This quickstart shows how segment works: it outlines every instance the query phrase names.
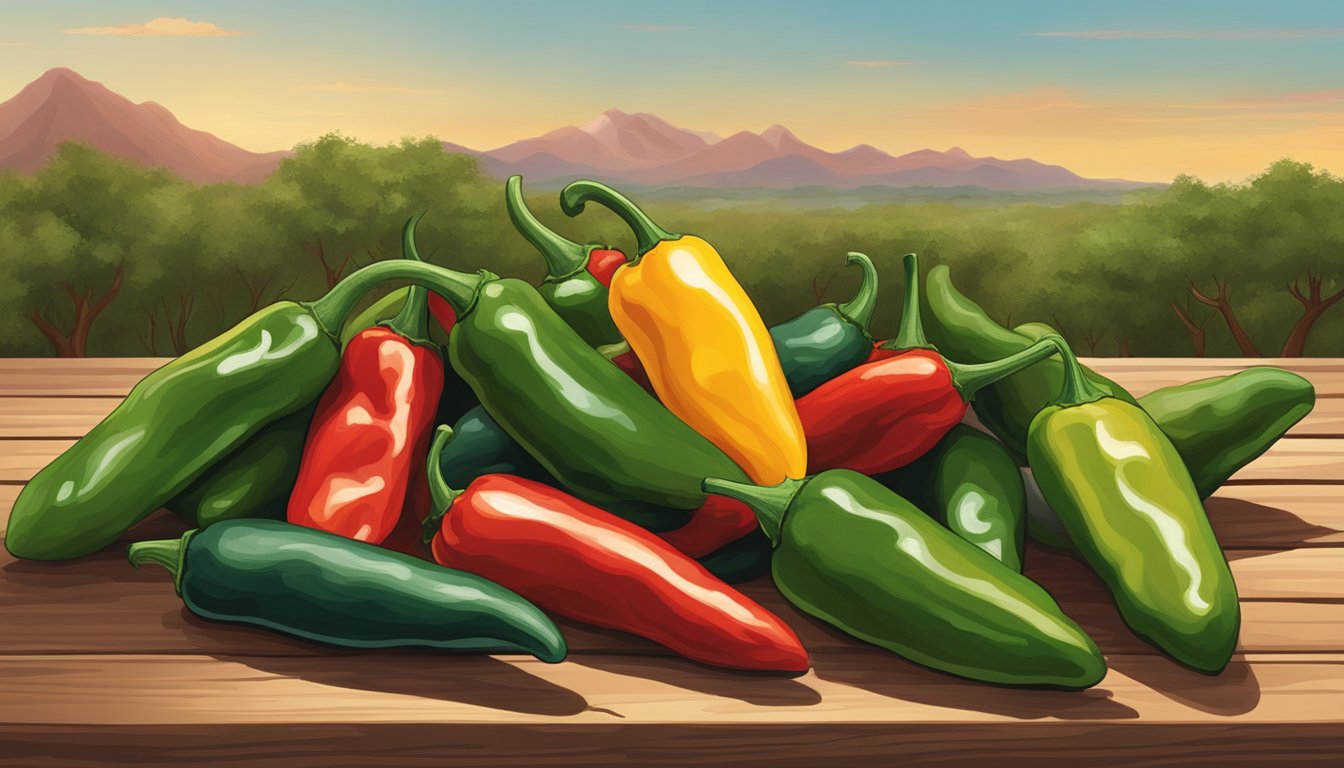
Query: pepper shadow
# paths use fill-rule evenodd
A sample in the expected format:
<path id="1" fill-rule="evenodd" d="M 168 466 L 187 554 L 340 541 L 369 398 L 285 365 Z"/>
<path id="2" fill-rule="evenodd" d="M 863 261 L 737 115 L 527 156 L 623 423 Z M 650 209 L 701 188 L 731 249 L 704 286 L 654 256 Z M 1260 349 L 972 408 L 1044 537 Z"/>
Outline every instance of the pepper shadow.
<path id="1" fill-rule="evenodd" d="M 1161 655 L 1109 657 L 1112 667 L 1152 690 L 1174 701 L 1209 714 L 1231 716 L 1245 714 L 1255 709 L 1261 698 L 1261 688 L 1252 666 L 1243 660 L 1233 659 L 1219 675 L 1210 675 L 1193 670 Z"/>
<path id="2" fill-rule="evenodd" d="M 1211 523 L 1220 541 L 1225 542 L 1230 538 L 1223 532 L 1236 528 L 1243 532 L 1254 531 L 1255 541 L 1253 546 L 1271 549 L 1276 549 L 1318 545 L 1318 541 L 1344 532 L 1337 529 L 1310 523 L 1288 510 L 1236 498 L 1214 497 L 1206 500 L 1205 505 Z M 1238 546 L 1251 546 L 1251 542 L 1244 542 Z"/>
<path id="3" fill-rule="evenodd" d="M 557 717 L 577 715 L 590 709 L 587 700 L 579 693 L 531 674 L 515 665 L 490 656 L 428 652 L 418 649 L 396 649 L 352 652 L 334 648 L 330 653 L 318 653 L 308 656 L 261 656 L 234 654 L 212 654 L 213 658 L 243 665 L 273 675 L 304 680 L 325 686 L 417 697 L 517 713 Z"/>
<path id="4" fill-rule="evenodd" d="M 866 652 L 841 655 L 830 654 L 814 659 L 814 670 L 820 679 L 862 689 L 887 698 L 947 709 L 988 713 L 1024 720 L 1051 718 L 1066 720 L 1092 719 L 1123 720 L 1140 718 L 1137 710 L 1114 700 L 1112 691 L 1100 686 L 1080 691 L 1047 688 L 1042 686 L 1010 686 L 974 681 L 923 667 L 881 650 L 875 648 Z"/>
<path id="5" fill-rule="evenodd" d="M 680 657 L 571 654 L 567 661 L 582 666 L 627 677 L 636 677 L 712 696 L 736 699 L 755 706 L 813 706 L 823 701 L 820 692 L 794 679 L 776 673 L 739 671 L 707 666 Z"/>

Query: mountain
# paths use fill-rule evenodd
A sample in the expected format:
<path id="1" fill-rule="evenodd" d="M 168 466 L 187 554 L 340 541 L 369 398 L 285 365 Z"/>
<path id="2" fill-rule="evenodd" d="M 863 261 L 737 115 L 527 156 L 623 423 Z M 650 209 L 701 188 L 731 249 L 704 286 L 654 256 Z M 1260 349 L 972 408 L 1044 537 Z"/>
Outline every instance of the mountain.
<path id="1" fill-rule="evenodd" d="M 69 69 L 57 68 L 48 71 L 0 106 L 0 168 L 31 172 L 40 169 L 63 141 L 79 141 L 145 166 L 161 166 L 192 182 L 205 183 L 222 181 L 257 182 L 269 175 L 288 152 L 252 153 L 207 133 L 184 126 L 165 108 L 152 102 L 137 104 Z"/>
<path id="2" fill-rule="evenodd" d="M 976 186 L 994 190 L 1119 189 L 1153 186 L 1139 182 L 1083 178 L 1062 167 L 1024 158 L 1011 160 L 974 156 L 958 146 L 942 151 L 926 148 L 895 156 L 864 143 L 835 153 L 810 145 L 782 125 L 772 125 L 759 133 L 744 130 L 723 138 L 712 133 L 678 127 L 654 115 L 611 109 L 580 125 L 567 126 L 486 151 L 443 141 L 444 151 L 476 156 L 487 174 L 500 178 L 519 172 L 532 184 L 556 184 L 586 176 L 610 182 L 709 188 L 788 188 L 941 187 Z M 68 69 L 51 69 L 0 106 L 0 169 L 38 170 L 62 141 L 78 140 L 146 166 L 162 166 L 198 184 L 221 181 L 256 182 L 271 174 L 287 152 L 251 153 L 205 132 L 183 126 L 165 107 L 152 103 L 137 104 Z"/>

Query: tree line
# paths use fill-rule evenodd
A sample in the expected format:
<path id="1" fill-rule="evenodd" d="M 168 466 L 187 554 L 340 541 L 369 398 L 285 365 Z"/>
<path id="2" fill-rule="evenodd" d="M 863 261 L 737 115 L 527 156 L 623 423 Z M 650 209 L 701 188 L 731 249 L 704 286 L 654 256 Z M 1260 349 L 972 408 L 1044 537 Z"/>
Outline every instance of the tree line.
<path id="1" fill-rule="evenodd" d="M 844 300 L 857 284 L 857 273 L 843 268 L 846 251 L 865 251 L 877 261 L 884 288 L 873 330 L 881 337 L 893 333 L 900 308 L 900 254 L 918 252 L 925 267 L 948 263 L 957 286 L 1006 324 L 1044 320 L 1060 329 L 1080 353 L 1094 355 L 1199 356 L 1344 356 L 1344 237 L 1344 180 L 1306 164 L 1282 160 L 1244 183 L 1210 185 L 1183 175 L 1164 191 L 1136 196 L 1123 204 L 1083 203 L 1055 206 L 1013 202 L 972 208 L 945 201 L 806 210 L 714 209 L 686 199 L 644 200 L 647 211 L 671 231 L 694 232 L 715 244 L 757 302 L 768 322 L 779 322 L 821 302 Z M 192 185 L 162 170 L 144 169 L 79 144 L 66 144 L 36 175 L 0 174 L 0 309 L 5 325 L 0 356 L 179 355 L 275 299 L 313 299 L 358 266 L 399 255 L 400 227 L 411 214 L 428 210 L 418 234 L 422 254 L 431 261 L 464 270 L 485 269 L 537 281 L 545 269 L 539 257 L 514 231 L 503 208 L 502 182 L 485 177 L 472 157 L 444 153 L 438 140 L 429 137 L 376 147 L 335 134 L 299 146 L 271 178 L 257 185 Z M 573 220 L 560 214 L 554 192 L 531 190 L 528 203 L 545 223 L 571 238 L 633 248 L 633 238 L 615 217 L 597 208 Z"/>

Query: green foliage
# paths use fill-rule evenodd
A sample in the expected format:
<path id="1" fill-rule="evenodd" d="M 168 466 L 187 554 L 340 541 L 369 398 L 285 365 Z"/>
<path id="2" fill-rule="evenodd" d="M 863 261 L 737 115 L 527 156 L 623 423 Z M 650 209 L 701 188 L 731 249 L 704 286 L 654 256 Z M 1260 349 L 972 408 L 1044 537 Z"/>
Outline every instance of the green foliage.
<path id="1" fill-rule="evenodd" d="M 825 194 L 707 206 L 690 194 L 633 194 L 665 228 L 700 234 L 718 247 L 773 324 L 821 302 L 845 300 L 859 283 L 858 271 L 844 268 L 846 251 L 863 250 L 877 262 L 883 287 L 873 330 L 881 337 L 893 334 L 900 309 L 900 254 L 918 252 L 925 267 L 947 262 L 958 286 L 1006 324 L 1043 320 L 1057 326 L 1080 351 L 1104 355 L 1191 355 L 1192 338 L 1173 310 L 1173 303 L 1206 329 L 1208 355 L 1242 354 L 1221 315 L 1194 298 L 1190 285 L 1212 300 L 1225 284 L 1230 307 L 1260 352 L 1277 356 L 1312 298 L 1311 279 L 1318 278 L 1320 302 L 1344 287 L 1344 181 L 1309 166 L 1285 160 L 1244 184 L 1211 185 L 1181 176 L 1169 188 L 1123 198 L 954 200 L 892 198 L 862 206 L 847 198 L 828 208 Z M 544 271 L 541 260 L 513 230 L 502 205 L 502 183 L 484 177 L 471 157 L 445 154 L 432 137 L 373 147 L 333 133 L 299 147 L 264 184 L 193 186 L 162 171 L 146 170 L 78 145 L 64 145 L 45 169 L 30 177 L 0 173 L 0 315 L 7 328 L 0 355 L 51 355 L 55 347 L 32 319 L 37 312 L 67 335 L 77 323 L 78 296 L 89 307 L 111 292 L 105 310 L 90 321 L 88 355 L 174 354 L 204 341 L 272 300 L 315 298 L 338 278 L 371 261 L 399 256 L 400 226 L 415 211 L 430 211 L 418 230 L 422 253 L 428 260 L 466 270 L 483 268 L 536 281 Z M 530 203 L 542 222 L 571 238 L 631 249 L 633 241 L 618 219 L 597 207 L 574 220 L 561 215 L 554 191 L 529 190 Z M 1307 340 L 1305 354 L 1344 355 L 1344 307 L 1322 310 Z M 1288 290 L 1298 280 L 1302 302 Z M 118 267 L 125 275 L 112 293 Z"/>

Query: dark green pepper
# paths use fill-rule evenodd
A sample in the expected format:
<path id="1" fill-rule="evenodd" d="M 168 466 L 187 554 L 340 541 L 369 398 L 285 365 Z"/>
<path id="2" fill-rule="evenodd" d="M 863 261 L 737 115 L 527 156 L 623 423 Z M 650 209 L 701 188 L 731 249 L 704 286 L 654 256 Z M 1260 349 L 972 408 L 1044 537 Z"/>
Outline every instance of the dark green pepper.
<path id="1" fill-rule="evenodd" d="M 547 305 L 538 291 L 525 282 L 482 273 L 469 301 L 450 297 L 458 316 L 449 344 L 450 359 L 496 422 L 572 494 L 618 514 L 633 506 L 685 511 L 698 508 L 706 500 L 699 483 L 706 475 L 745 479 L 745 473 L 720 450 L 671 413 L 585 341 Z"/>
<path id="2" fill-rule="evenodd" d="M 927 274 L 925 295 L 928 311 L 925 317 L 926 333 L 942 354 L 951 359 L 967 363 L 984 363 L 1000 359 L 1031 346 L 1035 340 L 1004 327 L 989 317 L 982 309 L 959 292 L 952 285 L 947 265 L 938 265 Z M 980 390 L 973 404 L 976 415 L 984 425 L 1000 439 L 1020 463 L 1025 463 L 1027 429 L 1032 419 L 1059 391 L 1064 375 L 1063 365 L 1057 357 L 1052 357 Z M 1090 382 L 1113 396 L 1133 404 L 1133 397 L 1116 383 L 1089 370 L 1083 369 Z"/>
<path id="3" fill-rule="evenodd" d="M 1236 646 L 1240 622 L 1238 597 L 1233 577 L 1179 453 L 1157 425 L 1140 407 L 1117 399 L 1091 384 L 1066 344 L 1059 348 L 1066 364 L 1064 385 L 1056 401 L 1040 411 L 1030 423 L 1027 446 L 1030 465 L 1043 496 L 1089 565 L 1109 588 L 1126 623 L 1135 633 L 1184 664 L 1211 674 L 1223 670 Z"/>
<path id="4" fill-rule="evenodd" d="M 1006 566 L 1018 572 L 1022 571 L 1026 508 L 1026 490 L 1017 464 L 1001 443 L 985 433 L 960 423 L 949 431 L 929 453 L 903 468 L 873 478 L 901 495 L 965 540 L 984 550 Z"/>
<path id="5" fill-rule="evenodd" d="M 336 333 L 361 295 L 387 279 L 418 279 L 435 292 L 466 295 L 457 274 L 431 265 L 395 260 L 369 265 L 350 275 L 319 300 L 310 303 L 278 302 L 257 312 L 228 331 L 148 374 L 109 415 L 33 477 L 13 503 L 4 545 L 15 557 L 43 560 L 67 559 L 89 554 L 113 542 L 126 529 L 180 494 L 209 468 L 241 446 L 261 428 L 316 401 L 336 371 L 341 356 Z"/>
<path id="6" fill-rule="evenodd" d="M 266 426 L 235 451 L 210 468 L 184 491 L 164 505 L 192 526 L 204 528 L 226 519 L 255 518 L 285 519 L 288 500 L 298 474 L 305 439 L 315 405 L 311 405 Z"/>
<path id="7" fill-rule="evenodd" d="M 1107 667 L 1097 647 L 1039 585 L 987 556 L 869 477 L 847 470 L 828 470 L 805 480 L 787 480 L 778 486 L 762 487 L 713 479 L 705 480 L 705 490 L 739 499 L 752 506 L 775 547 L 771 570 L 778 589 L 798 608 L 850 634 L 932 668 L 973 679 L 1006 684 L 1087 688 L 1103 679 Z"/>
<path id="8" fill-rule="evenodd" d="M 862 271 L 862 282 L 852 299 L 842 304 L 827 303 L 815 307 L 799 316 L 771 327 L 769 331 L 793 397 L 801 397 L 827 381 L 865 361 L 872 351 L 874 341 L 867 328 L 875 306 L 878 284 L 876 270 L 870 259 L 864 254 L 850 252 L 847 264 L 858 264 Z"/>
<path id="9" fill-rule="evenodd" d="M 255 625 L 305 639 L 351 648 L 379 648 L 414 646 L 483 653 L 527 652 L 546 662 L 560 662 L 567 654 L 566 642 L 555 624 L 533 604 L 506 588 L 475 575 L 438 566 L 404 554 L 321 531 L 272 520 L 234 520 L 184 534 L 180 539 L 139 542 L 128 547 L 128 559 L 137 567 L 148 561 L 162 565 L 172 573 L 176 590 L 193 614 L 209 619 Z"/>
<path id="10" fill-rule="evenodd" d="M 729 584 L 737 584 L 758 578 L 769 572 L 772 552 L 770 540 L 758 529 L 697 560 L 698 562 L 718 578 Z"/>
<path id="11" fill-rule="evenodd" d="M 624 254 L 599 244 L 582 245 L 566 239 L 542 225 L 527 207 L 521 191 L 522 176 L 512 175 L 506 182 L 505 199 L 507 211 L 517 231 L 542 254 L 547 264 L 547 273 L 538 289 L 545 302 L 592 347 L 623 343 L 623 339 L 611 318 L 608 307 L 608 289 L 611 273 L 626 262 Z"/>

